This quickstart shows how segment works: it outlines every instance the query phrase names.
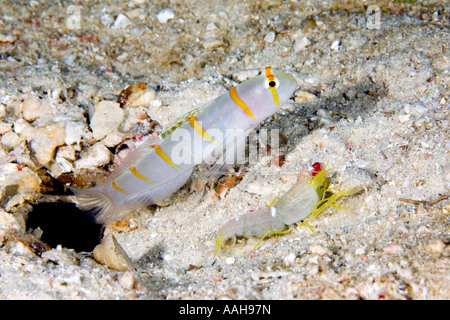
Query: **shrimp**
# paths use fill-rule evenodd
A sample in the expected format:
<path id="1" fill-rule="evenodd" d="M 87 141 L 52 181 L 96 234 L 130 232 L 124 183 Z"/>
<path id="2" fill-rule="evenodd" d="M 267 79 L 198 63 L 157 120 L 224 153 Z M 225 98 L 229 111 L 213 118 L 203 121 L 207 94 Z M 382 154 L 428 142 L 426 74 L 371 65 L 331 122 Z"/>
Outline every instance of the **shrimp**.
<path id="1" fill-rule="evenodd" d="M 259 237 L 259 241 L 252 250 L 253 252 L 267 236 L 278 234 L 285 234 L 293 230 L 292 225 L 300 223 L 301 226 L 306 225 L 313 231 L 314 231 L 308 223 L 312 219 L 318 216 L 325 208 L 330 207 L 341 209 L 347 209 L 336 204 L 337 200 L 342 196 L 351 195 L 360 191 L 360 189 L 343 190 L 333 193 L 333 188 L 330 187 L 330 179 L 327 175 L 332 169 L 322 171 L 316 162 L 313 166 L 314 170 L 311 172 L 310 177 L 304 178 L 300 178 L 292 188 L 288 191 L 273 205 L 277 198 L 267 207 L 262 209 L 239 216 L 222 226 L 219 230 L 215 245 L 215 254 L 217 254 L 225 241 L 229 239 L 233 239 L 237 237 Z"/>

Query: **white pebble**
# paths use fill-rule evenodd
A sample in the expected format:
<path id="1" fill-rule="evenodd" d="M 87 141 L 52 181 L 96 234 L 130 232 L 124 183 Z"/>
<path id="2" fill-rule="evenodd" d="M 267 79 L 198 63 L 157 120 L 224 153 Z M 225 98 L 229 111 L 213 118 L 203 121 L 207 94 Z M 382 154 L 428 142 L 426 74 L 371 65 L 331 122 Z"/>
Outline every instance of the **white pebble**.
<path id="1" fill-rule="evenodd" d="M 125 15 L 121 13 L 119 13 L 111 27 L 113 29 L 122 28 L 132 24 L 131 20 Z"/>
<path id="2" fill-rule="evenodd" d="M 235 76 L 238 81 L 241 82 L 242 82 L 249 79 L 254 77 L 257 76 L 260 71 L 261 70 L 255 69 L 251 69 L 249 70 L 244 70 L 236 72 Z"/>
<path id="3" fill-rule="evenodd" d="M 20 168 L 18 164 L 8 163 L 0 166 L 0 189 L 10 185 L 16 186 L 18 192 L 38 192 L 41 181 L 39 177 L 32 171 L 26 167 Z"/>
<path id="4" fill-rule="evenodd" d="M 107 25 L 111 24 L 114 20 L 112 16 L 110 14 L 104 13 L 106 14 L 103 14 L 100 18 L 101 23 L 106 26 Z"/>
<path id="5" fill-rule="evenodd" d="M 56 148 L 61 145 L 65 143 L 65 122 L 58 122 L 57 124 L 51 125 L 43 128 L 39 128 L 36 132 L 30 145 L 33 151 L 36 158 L 40 164 L 45 165 L 49 163 L 53 159 Z"/>
<path id="6" fill-rule="evenodd" d="M 398 115 L 398 118 L 399 122 L 404 123 L 408 121 L 410 117 L 410 115 L 408 114 L 404 114 L 406 115 Z"/>
<path id="7" fill-rule="evenodd" d="M 430 253 L 441 253 L 444 249 L 446 245 L 445 244 L 441 239 L 431 241 L 426 247 L 426 250 Z"/>
<path id="8" fill-rule="evenodd" d="M 33 127 L 26 121 L 22 118 L 19 118 L 14 122 L 13 127 L 14 132 L 20 135 L 29 130 L 33 130 Z"/>
<path id="9" fill-rule="evenodd" d="M 211 22 L 206 25 L 206 29 L 207 33 L 209 31 L 213 31 L 218 29 L 218 28 L 216 24 L 212 22 Z"/>
<path id="10" fill-rule="evenodd" d="M 173 10 L 169 8 L 166 8 L 162 10 L 157 14 L 157 18 L 160 23 L 164 24 L 168 22 L 168 20 L 169 20 L 174 18 L 174 14 Z"/>
<path id="11" fill-rule="evenodd" d="M 119 283 L 124 289 L 131 290 L 133 289 L 136 282 L 135 276 L 133 272 L 129 271 L 123 273 L 121 277 L 119 279 Z"/>
<path id="12" fill-rule="evenodd" d="M 327 248 L 317 244 L 314 244 L 309 247 L 311 248 L 309 248 L 312 254 L 316 254 L 321 256 L 328 255 L 326 256 L 331 256 L 332 254 L 332 252 Z"/>
<path id="13" fill-rule="evenodd" d="M 298 52 L 304 49 L 308 46 L 311 45 L 311 41 L 305 36 L 299 39 L 295 40 L 294 45 L 294 51 L 297 52 Z"/>
<path id="14" fill-rule="evenodd" d="M 9 42 L 11 43 L 15 41 L 16 39 L 10 35 L 0 34 L 0 42 L 6 43 Z"/>
<path id="15" fill-rule="evenodd" d="M 295 261 L 296 255 L 293 253 L 291 253 L 284 258 L 284 263 L 287 265 L 292 265 Z"/>
<path id="16" fill-rule="evenodd" d="M 71 145 L 75 143 L 80 141 L 82 136 L 87 132 L 87 126 L 85 122 L 81 121 L 68 121 L 66 122 L 65 133 L 65 142 L 67 145 Z"/>
<path id="17" fill-rule="evenodd" d="M 265 41 L 269 43 L 270 43 L 274 42 L 276 35 L 274 31 L 271 31 L 269 32 L 265 35 L 264 40 Z"/>
<path id="18" fill-rule="evenodd" d="M 338 40 L 336 40 L 332 43 L 331 48 L 331 49 L 337 51 L 339 47 L 340 43 L 340 41 Z"/>
<path id="19" fill-rule="evenodd" d="M 41 104 L 39 99 L 37 98 L 32 98 L 24 101 L 22 105 L 23 118 L 29 121 L 33 121 L 39 117 L 44 113 L 45 109 Z"/>
<path id="20" fill-rule="evenodd" d="M 222 45 L 223 43 L 221 40 L 213 38 L 208 38 L 210 39 L 205 39 L 202 44 L 205 49 L 212 50 Z"/>
<path id="21" fill-rule="evenodd" d="M 94 106 L 94 113 L 90 125 L 93 133 L 93 137 L 97 140 L 103 139 L 107 135 L 117 128 L 124 119 L 124 112 L 120 107 L 119 103 L 111 101 L 101 101 Z"/>
<path id="22" fill-rule="evenodd" d="M 229 257 L 226 259 L 226 263 L 229 265 L 233 264 L 235 262 L 235 258 L 233 257 Z"/>
<path id="23" fill-rule="evenodd" d="M 0 135 L 2 135 L 11 130 L 12 126 L 12 124 L 10 123 L 0 122 Z M 1 119 L 1 115 L 0 117 Z"/>
<path id="24" fill-rule="evenodd" d="M 130 259 L 127 254 L 117 241 L 114 236 L 109 232 L 102 240 L 102 242 L 93 249 L 94 257 L 96 261 L 107 266 L 112 269 L 119 271 L 126 271 L 132 269 L 132 263 Z M 131 279 L 129 277 L 126 282 L 130 284 Z"/>
<path id="25" fill-rule="evenodd" d="M 67 160 L 67 159 L 60 157 L 56 157 L 55 159 L 57 164 L 58 164 L 61 170 L 61 172 L 71 172 L 73 169 L 72 163 Z"/>
<path id="26" fill-rule="evenodd" d="M 411 114 L 417 116 L 419 116 L 427 112 L 428 110 L 427 108 L 420 104 L 415 104 L 411 110 Z"/>
<path id="27" fill-rule="evenodd" d="M 21 141 L 20 137 L 15 132 L 11 131 L 9 131 L 2 135 L 1 140 L 2 145 L 8 150 L 12 150 L 13 149 L 19 145 Z"/>
<path id="28" fill-rule="evenodd" d="M 100 166 L 104 165 L 110 162 L 111 158 L 111 153 L 108 148 L 107 148 L 101 143 L 96 143 L 91 147 L 81 152 L 81 158 L 75 162 L 75 168 L 88 168 L 93 169 Z"/>

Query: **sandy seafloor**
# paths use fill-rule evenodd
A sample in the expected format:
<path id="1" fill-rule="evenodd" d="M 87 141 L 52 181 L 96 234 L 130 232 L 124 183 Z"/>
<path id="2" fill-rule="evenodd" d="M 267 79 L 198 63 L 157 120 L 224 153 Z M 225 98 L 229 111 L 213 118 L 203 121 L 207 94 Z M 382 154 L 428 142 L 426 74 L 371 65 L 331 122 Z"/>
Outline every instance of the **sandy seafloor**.
<path id="1" fill-rule="evenodd" d="M 449 106 L 450 102 L 450 5 L 446 1 L 235 1 L 79 1 L 80 20 L 70 1 L 30 1 L 8 1 L 0 8 L 0 88 L 1 138 L 0 299 L 450 299 L 450 236 L 449 232 L 450 156 Z M 286 161 L 279 168 L 268 155 L 257 163 L 241 167 L 243 178 L 219 198 L 215 186 L 195 174 L 183 188 L 162 205 L 135 210 L 117 228 L 109 228 L 133 262 L 134 270 L 121 273 L 95 262 L 91 252 L 80 253 L 61 246 L 36 256 L 26 244 L 26 218 L 36 193 L 54 193 L 69 177 L 86 176 L 86 172 L 106 172 L 112 163 L 114 148 L 124 139 L 149 133 L 149 117 L 163 125 L 170 119 L 189 108 L 209 101 L 268 65 L 293 74 L 300 84 L 291 100 L 275 116 L 262 123 L 260 128 L 278 128 L 287 139 L 280 150 Z M 214 262 L 213 249 L 218 228 L 233 217 L 265 206 L 292 186 L 299 172 L 317 161 L 334 168 L 333 182 L 345 188 L 361 187 L 365 192 L 341 200 L 346 210 L 330 209 L 310 223 L 315 231 L 299 226 L 287 235 L 270 237 L 250 254 L 258 239 L 250 238 L 227 243 Z M 156 97 L 141 107 L 124 107 L 123 121 L 104 138 L 92 133 L 92 107 L 102 100 L 115 101 L 124 87 L 143 81 L 156 90 Z M 379 23 L 366 13 L 370 4 L 381 13 Z M 157 14 L 166 8 L 173 10 L 173 17 L 167 21 Z M 85 151 L 96 145 L 99 153 Z M 85 236 L 84 230 L 79 230 L 80 239 Z"/>

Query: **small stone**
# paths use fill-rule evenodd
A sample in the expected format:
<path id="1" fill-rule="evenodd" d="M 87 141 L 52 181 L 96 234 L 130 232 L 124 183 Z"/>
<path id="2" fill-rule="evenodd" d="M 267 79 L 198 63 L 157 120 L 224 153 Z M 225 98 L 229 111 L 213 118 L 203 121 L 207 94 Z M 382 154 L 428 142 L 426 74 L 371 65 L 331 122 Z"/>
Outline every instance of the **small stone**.
<path id="1" fill-rule="evenodd" d="M 229 257 L 226 259 L 226 263 L 229 265 L 231 265 L 235 263 L 235 258 L 233 257 Z"/>
<path id="2" fill-rule="evenodd" d="M 430 242 L 429 243 L 426 247 L 426 251 L 430 253 L 440 253 L 444 250 L 445 246 L 445 244 L 441 239 L 437 239 Z"/>
<path id="3" fill-rule="evenodd" d="M 101 243 L 94 248 L 94 257 L 96 261 L 107 266 L 112 269 L 119 271 L 126 271 L 132 269 L 132 263 L 130 259 L 124 250 L 117 241 L 113 235 L 110 233 L 103 238 Z"/>
<path id="4" fill-rule="evenodd" d="M 403 250 L 401 246 L 392 244 L 393 245 L 386 246 L 388 247 L 383 248 L 383 251 L 387 253 L 399 253 L 403 251 Z"/>
<path id="5" fill-rule="evenodd" d="M 123 288 L 127 290 L 133 290 L 136 283 L 136 281 L 134 273 L 130 271 L 126 271 L 119 279 L 119 283 L 122 287 Z"/>
<path id="6" fill-rule="evenodd" d="M 274 31 L 271 31 L 269 32 L 265 35 L 264 40 L 265 41 L 269 43 L 271 43 L 275 41 L 276 35 Z"/>
<path id="7" fill-rule="evenodd" d="M 12 131 L 9 131 L 7 132 L 1 136 L 1 142 L 5 149 L 10 150 L 14 149 L 16 147 L 20 144 L 21 140 L 18 134 Z"/>
<path id="8" fill-rule="evenodd" d="M 288 266 L 291 265 L 293 265 L 295 261 L 296 255 L 293 253 L 291 253 L 285 257 L 284 260 L 284 264 Z"/>
<path id="9" fill-rule="evenodd" d="M 11 130 L 11 129 L 13 125 L 10 123 L 0 122 L 0 135 L 2 135 Z"/>
<path id="10" fill-rule="evenodd" d="M 105 12 L 100 18 L 101 23 L 106 26 L 107 25 L 112 24 L 114 20 L 112 16 L 110 14 L 106 13 Z M 74 60 L 74 58 L 77 56 L 73 55 L 69 55 L 67 58 L 70 60 Z M 67 59 L 66 60 L 66 62 L 69 62 Z M 70 56 L 70 59 L 69 58 Z"/>
<path id="11" fill-rule="evenodd" d="M 63 122 L 59 122 L 59 123 L 42 128 L 40 128 L 36 131 L 35 135 L 32 140 L 30 145 L 35 157 L 40 164 L 44 166 L 48 164 L 52 160 L 55 152 L 56 147 L 64 144 L 65 134 L 65 125 Z"/>
<path id="12" fill-rule="evenodd" d="M 421 104 L 415 104 L 411 109 L 411 114 L 416 116 L 420 116 L 427 112 L 429 110 Z"/>
<path id="13" fill-rule="evenodd" d="M 118 62 L 124 63 L 129 60 L 130 56 L 130 54 L 126 52 L 123 53 L 116 58 Z"/>
<path id="14" fill-rule="evenodd" d="M 71 145 L 72 146 L 65 146 L 59 147 L 56 154 L 56 158 L 64 158 L 68 160 L 72 161 L 76 160 L 76 151 L 77 151 L 75 147 Z"/>
<path id="15" fill-rule="evenodd" d="M 162 10 L 157 14 L 157 18 L 160 23 L 164 24 L 168 22 L 168 20 L 170 20 L 174 18 L 174 14 L 173 10 L 169 8 L 166 8 Z"/>
<path id="16" fill-rule="evenodd" d="M 435 69 L 441 71 L 450 68 L 450 59 L 445 56 L 441 56 L 441 57 L 435 59 L 431 62 L 431 66 Z"/>
<path id="17" fill-rule="evenodd" d="M 238 81 L 241 82 L 242 82 L 251 78 L 255 77 L 259 74 L 260 70 L 256 69 L 252 69 L 248 70 L 244 70 L 236 72 L 235 76 Z"/>
<path id="18" fill-rule="evenodd" d="M 76 252 L 72 249 L 68 249 L 64 248 L 60 245 L 59 245 L 54 249 L 52 249 L 42 253 L 41 257 L 44 259 L 47 259 L 67 268 L 68 267 L 79 264 L 79 259 L 77 256 Z"/>
<path id="19" fill-rule="evenodd" d="M 0 34 L 0 43 L 11 43 L 15 41 L 16 39 L 14 37 L 10 35 Z"/>
<path id="20" fill-rule="evenodd" d="M 64 158 L 60 157 L 56 157 L 55 159 L 57 164 L 58 164 L 61 169 L 61 172 L 59 173 L 65 173 L 70 172 L 73 170 L 73 166 L 71 162 Z"/>
<path id="21" fill-rule="evenodd" d="M 309 248 L 312 254 L 316 254 L 322 256 L 331 256 L 332 254 L 332 252 L 327 248 L 317 244 L 313 244 L 315 245 L 311 245 L 310 248 Z"/>
<path id="22" fill-rule="evenodd" d="M 314 101 L 317 100 L 317 96 L 311 93 L 309 93 L 304 91 L 300 91 L 298 92 L 297 92 L 294 99 L 296 103 L 309 103 Z"/>
<path id="23" fill-rule="evenodd" d="M 26 257 L 30 258 L 34 258 L 36 256 L 34 252 L 32 251 L 30 247 L 19 241 L 18 241 L 11 244 L 8 249 L 8 253 L 14 255 Z"/>
<path id="24" fill-rule="evenodd" d="M 311 41 L 305 36 L 302 37 L 297 39 L 296 39 L 294 43 L 294 51 L 297 52 L 298 52 L 305 49 L 307 46 L 311 45 Z"/>
<path id="25" fill-rule="evenodd" d="M 330 48 L 331 48 L 331 50 L 337 51 L 339 48 L 340 42 L 339 40 L 335 40 L 332 44 Z"/>
<path id="26" fill-rule="evenodd" d="M 130 106 L 134 107 L 141 106 L 148 106 L 156 97 L 156 91 L 144 83 L 136 83 L 131 85 L 125 89 L 119 94 L 117 102 L 119 103 L 122 108 Z"/>
<path id="27" fill-rule="evenodd" d="M 94 106 L 94 113 L 91 120 L 90 126 L 92 130 L 94 139 L 99 140 L 103 139 L 107 135 L 117 128 L 124 119 L 124 112 L 120 107 L 119 103 L 111 101 L 101 101 Z"/>
<path id="28" fill-rule="evenodd" d="M 22 167 L 16 164 L 8 163 L 0 166 L 0 188 L 4 189 L 9 186 L 14 186 L 17 192 L 38 192 L 40 187 L 41 181 L 39 177 L 32 171 L 26 167 Z"/>
<path id="29" fill-rule="evenodd" d="M 416 233 L 422 236 L 424 235 L 428 235 L 430 233 L 430 229 L 428 229 L 425 225 L 424 227 L 423 225 L 418 228 L 417 227 Z"/>
<path id="30" fill-rule="evenodd" d="M 218 29 L 217 25 L 213 22 L 211 22 L 206 25 L 206 30 L 207 32 L 214 31 Z"/>
<path id="31" fill-rule="evenodd" d="M 162 101 L 157 99 L 153 100 L 150 104 L 150 107 L 154 108 L 158 108 L 162 106 Z"/>
<path id="32" fill-rule="evenodd" d="M 112 26 L 110 27 L 113 29 L 122 28 L 132 24 L 131 20 L 125 15 L 121 13 L 119 13 L 116 18 Z"/>
<path id="33" fill-rule="evenodd" d="M 82 151 L 81 154 L 80 159 L 75 162 L 75 167 L 78 169 L 83 168 L 94 169 L 101 166 L 108 164 L 111 160 L 112 155 L 108 148 L 104 146 L 100 141 L 87 149 Z"/>
<path id="34" fill-rule="evenodd" d="M 114 131 L 106 136 L 102 141 L 102 142 L 105 146 L 109 148 L 117 146 L 120 143 L 124 140 L 125 134 L 118 131 L 119 130 L 114 130 Z"/>
<path id="35" fill-rule="evenodd" d="M 403 115 L 398 115 L 398 118 L 399 122 L 404 123 L 408 121 L 410 117 L 410 114 L 407 114 Z"/>
<path id="36" fill-rule="evenodd" d="M 71 145 L 80 141 L 81 141 L 81 137 L 87 133 L 88 131 L 87 124 L 83 121 L 79 120 L 81 121 L 68 121 L 66 122 L 65 131 L 65 144 L 67 145 Z"/>
<path id="37" fill-rule="evenodd" d="M 22 107 L 23 118 L 28 121 L 33 121 L 42 115 L 45 111 L 45 107 L 43 106 L 38 98 L 30 98 L 32 99 L 28 99 L 23 102 Z"/>
<path id="38" fill-rule="evenodd" d="M 223 43 L 221 40 L 213 38 L 208 38 L 210 39 L 205 39 L 202 44 L 205 49 L 212 50 L 223 45 Z"/>
<path id="39" fill-rule="evenodd" d="M 141 14 L 145 12 L 144 9 L 140 8 L 138 8 L 133 10 L 132 10 L 125 13 L 128 18 L 130 19 L 134 19 L 138 18 Z"/>
<path id="40" fill-rule="evenodd" d="M 1 240 L 5 235 L 5 233 L 9 230 L 14 230 L 20 232 L 25 232 L 25 223 L 22 222 L 20 218 L 16 217 L 16 215 L 6 212 L 2 209 L 0 207 L 0 243 L 1 245 Z"/>
<path id="41" fill-rule="evenodd" d="M 34 133 L 34 129 L 30 124 L 30 123 L 22 118 L 19 118 L 14 122 L 13 127 L 14 132 L 22 136 L 24 136 L 27 138 L 31 138 Z"/>

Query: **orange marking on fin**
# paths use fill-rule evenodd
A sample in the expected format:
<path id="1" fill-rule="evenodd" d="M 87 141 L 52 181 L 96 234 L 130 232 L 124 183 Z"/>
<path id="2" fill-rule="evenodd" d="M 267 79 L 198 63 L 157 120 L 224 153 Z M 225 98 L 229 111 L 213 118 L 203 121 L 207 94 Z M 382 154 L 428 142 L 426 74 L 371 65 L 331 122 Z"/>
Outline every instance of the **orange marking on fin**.
<path id="1" fill-rule="evenodd" d="M 208 140 L 212 142 L 215 142 L 205 131 L 201 126 L 196 117 L 193 116 L 189 118 L 189 122 L 190 124 L 197 133 Z"/>
<path id="2" fill-rule="evenodd" d="M 159 145 L 152 145 L 149 147 L 152 147 L 161 158 L 177 170 L 180 171 L 182 170 L 174 164 L 171 160 L 163 151 Z"/>
<path id="3" fill-rule="evenodd" d="M 229 91 L 231 99 L 240 107 L 243 109 L 248 116 L 254 119 L 256 119 L 256 118 L 252 113 L 246 104 L 241 100 L 237 94 L 236 89 L 236 87 L 234 87 L 229 90 Z"/>
<path id="4" fill-rule="evenodd" d="M 128 193 L 119 187 L 117 185 L 113 180 L 112 185 L 112 187 L 117 190 L 126 194 L 126 195 L 130 195 Z"/>
<path id="5" fill-rule="evenodd" d="M 129 168 L 129 169 L 134 175 L 140 179 L 141 179 L 149 183 L 154 184 L 155 184 L 155 183 L 145 177 L 138 172 L 135 167 L 133 167 Z"/>

